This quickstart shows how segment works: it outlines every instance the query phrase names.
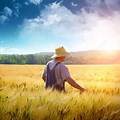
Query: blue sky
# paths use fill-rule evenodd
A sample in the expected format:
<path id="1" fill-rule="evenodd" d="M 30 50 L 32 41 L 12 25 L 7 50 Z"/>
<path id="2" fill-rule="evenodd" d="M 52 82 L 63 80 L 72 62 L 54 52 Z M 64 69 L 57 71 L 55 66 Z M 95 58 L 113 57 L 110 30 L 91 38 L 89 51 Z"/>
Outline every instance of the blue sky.
<path id="1" fill-rule="evenodd" d="M 0 0 L 0 54 L 24 54 L 44 52 L 53 51 L 55 50 L 53 49 L 62 45 L 69 51 L 93 50 L 105 49 L 104 50 L 120 49 L 120 0 Z"/>

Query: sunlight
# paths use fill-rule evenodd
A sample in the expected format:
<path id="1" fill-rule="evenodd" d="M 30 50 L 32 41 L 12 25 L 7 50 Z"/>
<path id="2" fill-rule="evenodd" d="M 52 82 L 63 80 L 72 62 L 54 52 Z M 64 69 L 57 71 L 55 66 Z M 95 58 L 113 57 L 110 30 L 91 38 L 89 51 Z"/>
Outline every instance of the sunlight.
<path id="1" fill-rule="evenodd" d="M 111 51 L 119 49 L 118 45 L 113 41 L 109 42 L 111 43 L 106 43 L 102 46 L 103 45 L 99 46 L 100 51 L 101 50 Z"/>
<path id="2" fill-rule="evenodd" d="M 94 25 L 93 24 L 90 30 L 91 31 L 86 31 L 84 34 L 84 38 L 86 42 L 84 46 L 85 46 L 85 48 L 96 50 L 108 50 L 106 51 L 116 50 L 120 49 L 120 38 L 119 29 L 118 31 L 114 28 L 117 27 L 113 25 L 112 22 L 111 22 L 107 20 L 101 20 L 97 22 L 96 26 Z"/>

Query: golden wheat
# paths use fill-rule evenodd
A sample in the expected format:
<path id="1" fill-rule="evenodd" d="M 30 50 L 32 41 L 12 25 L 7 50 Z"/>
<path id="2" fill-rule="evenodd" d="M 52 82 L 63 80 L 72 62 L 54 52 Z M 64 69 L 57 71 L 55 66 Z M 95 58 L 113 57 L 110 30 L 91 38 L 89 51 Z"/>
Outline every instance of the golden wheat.
<path id="1" fill-rule="evenodd" d="M 66 93 L 60 93 L 56 91 L 52 91 L 51 89 L 47 90 L 44 89 L 44 83 L 41 77 L 42 72 L 45 66 L 43 65 L 0 65 L 0 120 L 120 120 L 120 65 L 69 65 L 67 66 L 69 70 L 72 77 L 82 86 L 86 88 L 91 92 L 87 93 L 80 93 L 78 89 L 73 88 L 68 84 L 66 82 Z"/>

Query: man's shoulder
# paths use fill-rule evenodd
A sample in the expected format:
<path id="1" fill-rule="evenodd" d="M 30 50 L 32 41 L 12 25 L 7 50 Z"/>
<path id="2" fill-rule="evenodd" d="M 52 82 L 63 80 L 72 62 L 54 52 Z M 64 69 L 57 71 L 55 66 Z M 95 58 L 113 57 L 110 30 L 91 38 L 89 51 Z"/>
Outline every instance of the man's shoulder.
<path id="1" fill-rule="evenodd" d="M 61 68 L 63 69 L 67 68 L 65 64 L 61 62 L 60 65 Z"/>
<path id="2" fill-rule="evenodd" d="M 52 60 L 48 62 L 47 65 L 48 67 L 48 64 L 51 70 L 58 62 L 59 61 Z"/>
<path id="3" fill-rule="evenodd" d="M 49 63 L 55 63 L 53 62 L 55 61 L 51 60 L 47 62 L 47 66 Z"/>
<path id="4" fill-rule="evenodd" d="M 53 66 L 58 63 L 58 65 L 56 65 L 62 68 L 67 68 L 65 64 L 64 63 L 53 60 L 52 60 L 48 62 L 47 65 L 50 64 L 48 65 Z"/>

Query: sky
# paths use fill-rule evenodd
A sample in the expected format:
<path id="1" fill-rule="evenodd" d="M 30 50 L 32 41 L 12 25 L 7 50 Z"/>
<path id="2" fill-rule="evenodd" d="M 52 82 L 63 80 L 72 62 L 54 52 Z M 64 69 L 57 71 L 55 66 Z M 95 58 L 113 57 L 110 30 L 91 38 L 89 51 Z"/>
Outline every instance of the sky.
<path id="1" fill-rule="evenodd" d="M 73 51 L 99 50 L 113 50 L 120 49 L 120 0 L 0 0 L 0 54 L 30 54 L 44 52 L 53 52 L 55 48 L 60 46 L 64 46 L 66 50 L 70 52 Z"/>

